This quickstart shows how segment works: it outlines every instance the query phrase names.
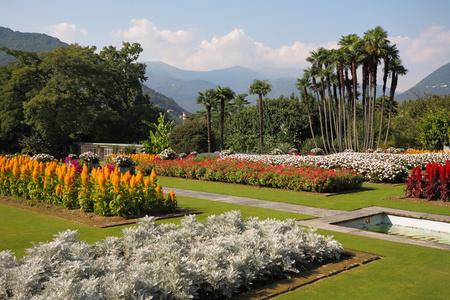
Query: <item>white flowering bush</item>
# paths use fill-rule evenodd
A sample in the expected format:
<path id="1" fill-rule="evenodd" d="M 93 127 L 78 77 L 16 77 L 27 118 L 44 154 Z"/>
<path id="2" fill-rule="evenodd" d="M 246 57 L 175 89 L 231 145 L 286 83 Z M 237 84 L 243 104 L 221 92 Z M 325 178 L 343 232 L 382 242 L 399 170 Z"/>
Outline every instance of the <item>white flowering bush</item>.
<path id="1" fill-rule="evenodd" d="M 95 153 L 91 151 L 87 151 L 89 152 L 85 152 L 81 154 L 80 154 L 79 158 L 85 162 L 88 163 L 99 163 L 100 159 L 98 155 L 98 154 Z"/>
<path id="2" fill-rule="evenodd" d="M 164 150 L 159 154 L 160 159 L 163 160 L 168 160 L 168 159 L 172 160 L 177 158 L 177 153 L 173 150 L 170 148 L 168 148 Z"/>
<path id="3" fill-rule="evenodd" d="M 86 243 L 78 240 L 78 232 L 69 230 L 57 234 L 52 242 L 40 243 L 29 249 L 19 265 L 10 251 L 0 252 L 0 298 L 33 299 L 203 299 L 230 297 L 260 278 L 273 278 L 286 276 L 287 272 L 300 272 L 302 264 L 329 259 L 338 259 L 342 252 L 342 245 L 331 237 L 320 236 L 312 230 L 306 230 L 295 224 L 294 220 L 280 221 L 269 219 L 261 221 L 257 218 L 249 218 L 246 222 L 238 211 L 231 211 L 218 216 L 209 216 L 204 223 L 198 222 L 193 215 L 184 218 L 180 227 L 173 224 L 156 225 L 154 217 L 146 217 L 140 220 L 139 226 L 124 229 L 122 238 L 108 237 L 90 246 Z"/>
<path id="4" fill-rule="evenodd" d="M 118 167 L 131 167 L 135 166 L 136 163 L 131 156 L 125 155 L 119 155 L 117 156 L 112 158 L 113 163 Z"/>
<path id="5" fill-rule="evenodd" d="M 281 155 L 285 154 L 281 149 L 277 148 L 276 148 L 272 150 L 271 153 L 273 155 Z"/>
<path id="6" fill-rule="evenodd" d="M 43 163 L 55 161 L 55 158 L 51 155 L 43 153 L 39 154 L 37 154 L 32 157 L 31 159 L 39 162 L 43 162 Z"/>
<path id="7" fill-rule="evenodd" d="M 228 156 L 235 153 L 232 149 L 224 149 L 226 150 L 222 150 L 219 154 L 220 157 L 223 157 Z"/>
<path id="8" fill-rule="evenodd" d="M 315 155 L 324 155 L 324 150 L 321 148 L 312 148 L 310 152 Z"/>

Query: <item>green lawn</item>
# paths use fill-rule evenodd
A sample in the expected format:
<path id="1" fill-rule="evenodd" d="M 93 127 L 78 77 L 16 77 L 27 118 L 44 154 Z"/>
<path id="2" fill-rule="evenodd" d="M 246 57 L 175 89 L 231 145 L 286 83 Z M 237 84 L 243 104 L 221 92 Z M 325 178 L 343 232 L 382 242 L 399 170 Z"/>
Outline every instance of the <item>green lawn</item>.
<path id="1" fill-rule="evenodd" d="M 364 183 L 362 191 L 345 193 L 328 196 L 283 190 L 253 187 L 249 186 L 230 184 L 225 184 L 214 182 L 187 180 L 175 178 L 163 177 L 158 177 L 158 181 L 162 186 L 216 193 L 266 200 L 324 208 L 350 211 L 360 208 L 371 206 L 380 206 L 392 208 L 446 215 L 450 215 L 450 207 L 445 207 L 428 204 L 411 203 L 402 201 L 384 200 L 387 198 L 400 196 L 404 196 L 404 185 L 396 185 L 398 186 Z"/>
<path id="2" fill-rule="evenodd" d="M 278 297 L 277 299 L 363 299 L 447 299 L 450 294 L 450 286 L 448 280 L 450 273 L 450 252 L 442 250 L 374 239 L 329 231 L 319 230 L 321 234 L 332 235 L 348 249 L 382 255 L 382 259 L 301 288 Z M 198 181 L 189 181 L 159 177 L 158 180 L 162 186 L 166 186 L 248 197 L 335 209 L 349 210 L 367 206 L 376 205 L 450 215 L 450 209 L 446 207 L 386 200 L 384 198 L 403 195 L 403 186 L 392 186 L 365 184 L 363 191 L 326 197 L 292 192 Z M 52 239 L 54 234 L 67 229 L 77 229 L 80 234 L 80 239 L 92 243 L 107 236 L 120 236 L 123 226 L 101 229 L 90 227 L 76 223 L 0 205 L 0 250 L 12 249 L 18 257 L 22 257 L 26 248 L 31 247 L 30 241 L 44 242 Z M 292 218 L 297 219 L 305 219 L 311 217 L 302 215 L 185 197 L 178 197 L 179 206 L 200 210 L 206 213 L 198 216 L 200 220 L 211 214 L 218 214 L 230 210 L 240 210 L 244 216 L 258 216 L 262 218 L 270 217 L 280 219 Z M 180 218 L 161 221 L 179 223 Z"/>

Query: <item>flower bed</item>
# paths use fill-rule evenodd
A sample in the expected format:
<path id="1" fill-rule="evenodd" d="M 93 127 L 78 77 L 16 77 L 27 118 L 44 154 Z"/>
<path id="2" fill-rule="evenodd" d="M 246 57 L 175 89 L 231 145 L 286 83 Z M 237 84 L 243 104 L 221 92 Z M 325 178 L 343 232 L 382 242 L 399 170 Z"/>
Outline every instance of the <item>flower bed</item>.
<path id="1" fill-rule="evenodd" d="M 334 239 L 317 234 L 312 230 L 306 230 L 295 224 L 294 220 L 280 221 L 269 219 L 262 221 L 251 217 L 245 222 L 239 212 L 233 211 L 217 216 L 209 216 L 204 224 L 197 221 L 193 215 L 183 218 L 181 227 L 171 224 L 156 225 L 153 217 L 142 218 L 137 227 L 124 229 L 122 238 L 110 237 L 90 245 L 82 241 L 78 241 L 78 233 L 70 230 L 57 234 L 52 242 L 38 244 L 27 250 L 27 254 L 19 264 L 9 251 L 0 252 L 0 298 L 81 299 L 188 299 L 206 299 L 230 297 L 244 288 L 249 287 L 255 280 L 285 277 L 290 272 L 300 272 L 302 266 L 314 261 L 333 260 L 338 259 L 342 252 L 342 245 Z"/>
<path id="2" fill-rule="evenodd" d="M 251 161 L 260 161 L 272 165 L 316 166 L 329 169 L 341 168 L 354 170 L 364 175 L 365 180 L 373 182 L 401 183 L 405 181 L 409 174 L 408 169 L 419 166 L 423 168 L 430 162 L 444 163 L 450 159 L 450 153 L 431 153 L 409 154 L 375 153 L 359 153 L 345 152 L 336 154 L 321 156 L 308 155 L 304 156 L 288 155 L 258 155 L 238 154 L 227 156 L 236 159 Z"/>
<path id="3" fill-rule="evenodd" d="M 413 169 L 411 175 L 407 178 L 405 191 L 407 196 L 411 198 L 425 198 L 428 200 L 436 200 L 440 199 L 444 201 L 450 201 L 450 162 L 447 160 L 446 164 L 428 163 L 423 173 L 420 166 Z"/>
<path id="4" fill-rule="evenodd" d="M 191 159 L 179 160 L 157 160 L 140 165 L 138 169 L 154 169 L 157 174 L 162 176 L 177 177 L 202 180 L 244 184 L 293 190 L 298 191 L 325 192 L 334 192 L 361 188 L 364 177 L 354 171 L 341 169 L 328 169 L 312 166 L 272 165 L 259 161 L 252 161 L 233 159 L 209 159 L 201 161 L 195 161 Z"/>
<path id="5" fill-rule="evenodd" d="M 126 174 L 122 175 L 116 170 L 110 172 L 109 168 L 94 169 L 90 175 L 85 164 L 82 173 L 78 174 L 74 166 L 68 167 L 64 164 L 60 164 L 56 162 L 40 163 L 36 160 L 22 157 L 15 157 L 9 160 L 5 157 L 0 156 L 0 193 L 17 197 L 27 198 L 60 205 L 69 209 L 82 208 L 100 215 L 139 215 L 143 213 L 149 213 L 175 210 L 177 204 L 172 190 L 164 200 L 163 190 L 156 181 L 156 175 L 144 178 L 141 172 L 136 175 Z"/>

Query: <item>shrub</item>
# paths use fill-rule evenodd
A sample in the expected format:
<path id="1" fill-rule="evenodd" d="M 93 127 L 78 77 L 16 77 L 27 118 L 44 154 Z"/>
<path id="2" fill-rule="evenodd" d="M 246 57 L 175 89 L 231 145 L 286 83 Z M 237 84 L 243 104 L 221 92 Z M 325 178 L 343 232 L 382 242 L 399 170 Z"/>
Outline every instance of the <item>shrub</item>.
<path id="1" fill-rule="evenodd" d="M 19 263 L 9 250 L 0 252 L 0 298 L 46 299 L 191 299 L 195 297 L 201 299 L 230 298 L 244 288 L 249 288 L 255 280 L 264 279 L 269 280 L 288 277 L 290 272 L 300 273 L 306 264 L 316 262 L 339 259 L 343 249 L 341 244 L 331 237 L 317 234 L 311 229 L 305 229 L 295 224 L 295 220 L 279 221 L 273 219 L 261 220 L 251 217 L 245 222 L 239 212 L 231 211 L 218 216 L 214 215 L 208 217 L 204 223 L 198 222 L 193 215 L 183 218 L 180 228 L 173 224 L 156 225 L 154 217 L 145 217 L 139 221 L 139 226 L 123 229 L 121 238 L 108 237 L 91 245 L 78 240 L 78 232 L 69 230 L 56 234 L 52 242 L 40 243 L 27 250 L 27 254 Z"/>
<path id="2" fill-rule="evenodd" d="M 194 120 L 186 119 L 183 123 L 175 127 L 172 131 L 169 137 L 169 144 L 172 149 L 177 152 L 188 153 L 195 151 L 200 153 L 208 151 L 208 147 L 207 126 L 206 121 L 202 121 L 197 119 Z M 214 144 L 214 132 L 212 132 L 212 144 Z"/>
<path id="3" fill-rule="evenodd" d="M 177 153 L 173 150 L 170 148 L 163 150 L 159 155 L 160 159 L 163 160 L 172 160 L 176 158 L 177 158 Z"/>
<path id="4" fill-rule="evenodd" d="M 87 151 L 89 152 L 85 152 L 81 154 L 80 154 L 79 158 L 83 161 L 87 163 L 99 163 L 100 160 L 99 156 L 95 153 L 91 151 Z"/>
<path id="5" fill-rule="evenodd" d="M 135 166 L 136 163 L 135 162 L 132 158 L 131 156 L 125 155 L 120 155 L 113 157 L 112 160 L 115 165 L 119 167 L 131 167 Z"/>

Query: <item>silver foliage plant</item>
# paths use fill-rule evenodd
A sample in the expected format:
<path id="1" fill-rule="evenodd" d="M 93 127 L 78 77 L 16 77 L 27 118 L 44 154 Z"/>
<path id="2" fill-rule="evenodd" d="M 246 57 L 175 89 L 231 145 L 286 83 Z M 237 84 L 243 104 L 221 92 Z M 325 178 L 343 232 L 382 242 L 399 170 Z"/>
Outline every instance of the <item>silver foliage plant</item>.
<path id="1" fill-rule="evenodd" d="M 199 298 L 230 297 L 245 287 L 250 288 L 253 281 L 259 278 L 269 276 L 276 278 L 288 276 L 288 272 L 299 272 L 301 265 L 307 262 L 328 259 L 338 259 L 342 251 L 342 245 L 332 238 L 316 234 L 313 230 L 307 230 L 295 224 L 294 220 L 280 221 L 272 219 L 260 220 L 254 217 L 244 221 L 239 211 L 231 211 L 223 214 L 208 217 L 204 223 L 198 222 L 193 214 L 184 218 L 179 226 L 172 224 L 155 224 L 155 217 L 145 217 L 139 221 L 139 226 L 124 229 L 122 238 L 108 237 L 91 245 L 78 240 L 78 232 L 69 230 L 57 234 L 52 242 L 35 244 L 33 248 L 27 249 L 27 254 L 19 263 L 10 251 L 0 252 L 0 298 L 29 299 L 187 299 Z"/>

